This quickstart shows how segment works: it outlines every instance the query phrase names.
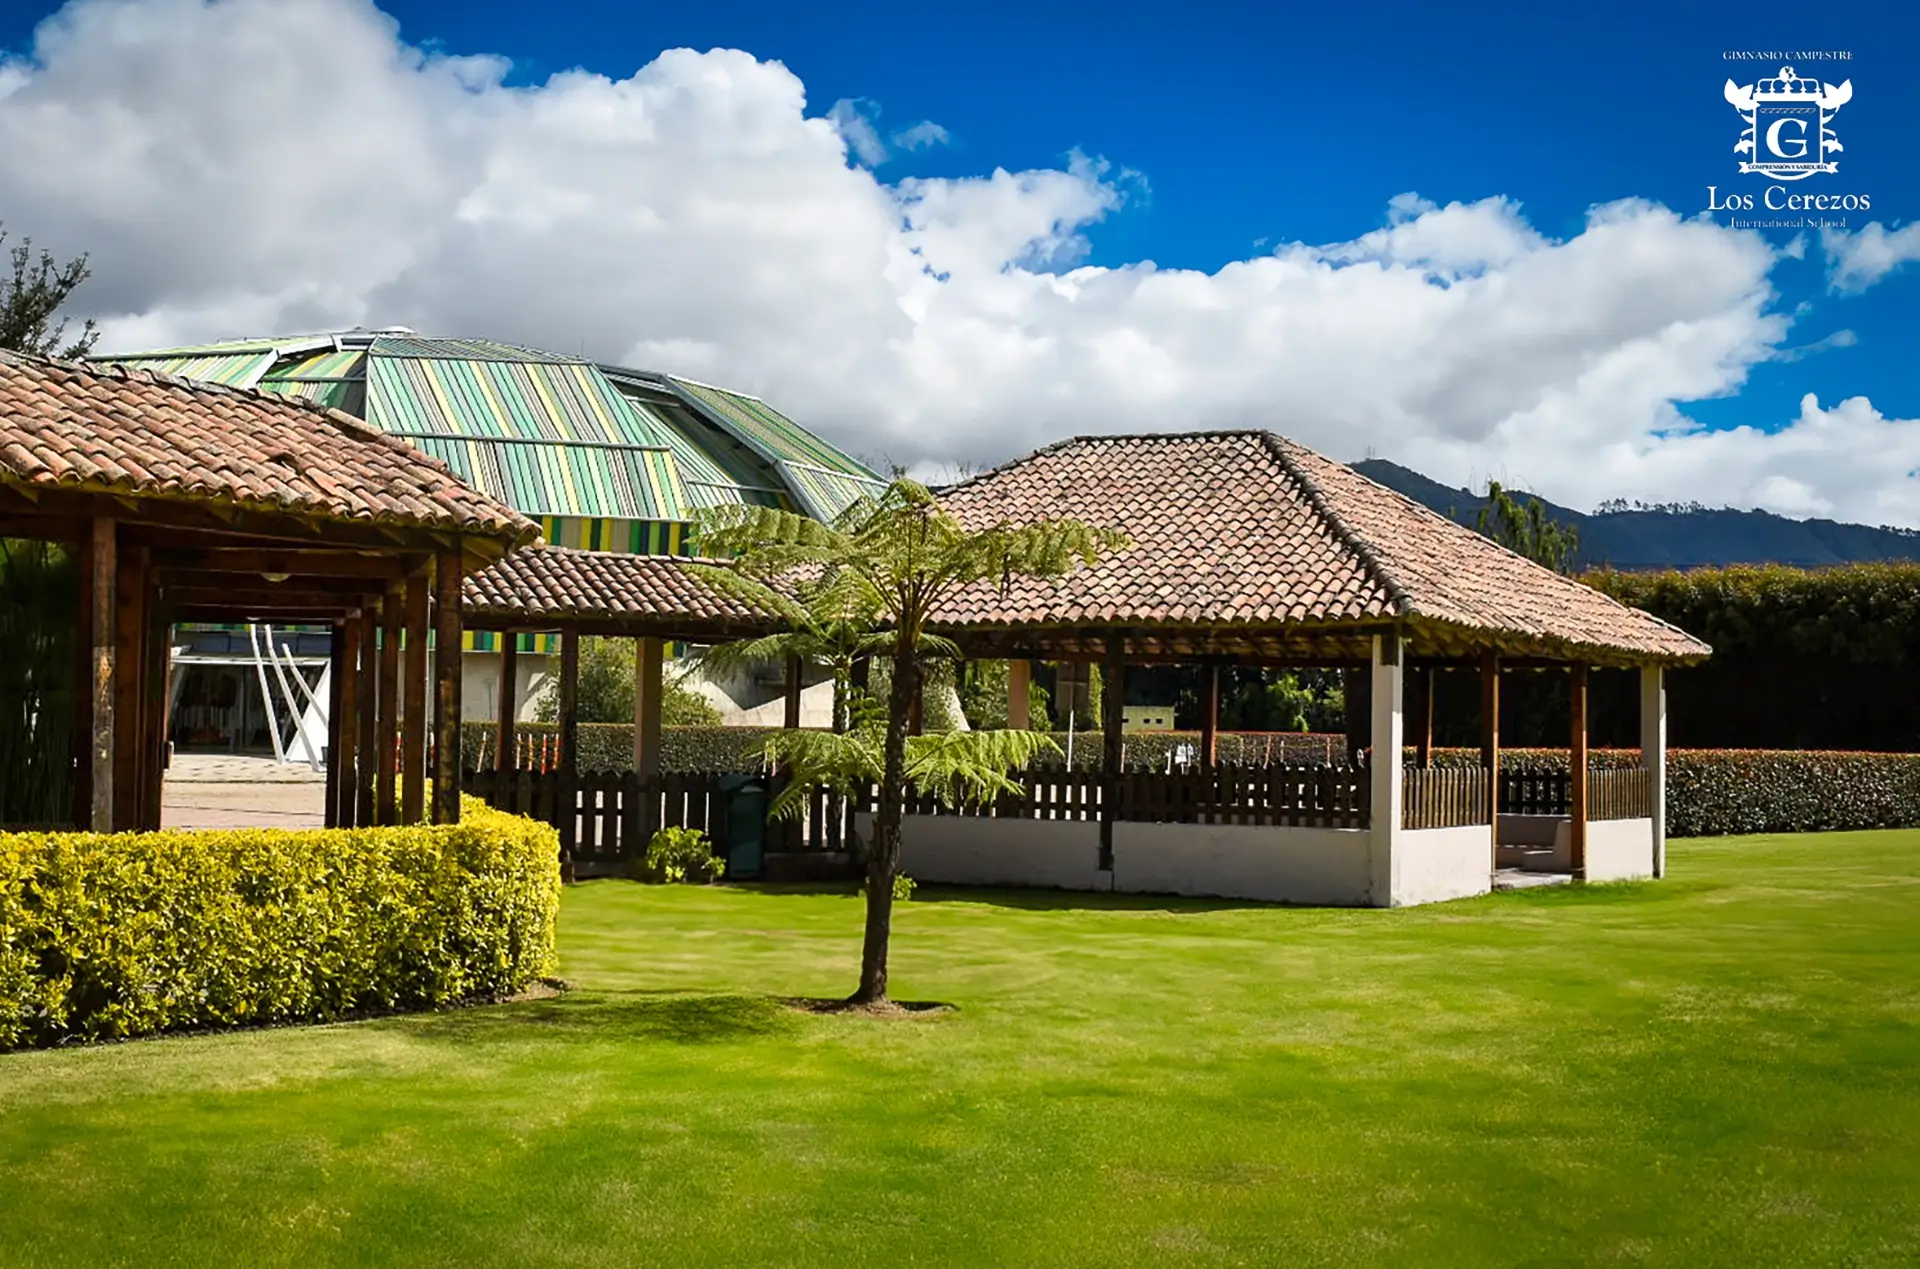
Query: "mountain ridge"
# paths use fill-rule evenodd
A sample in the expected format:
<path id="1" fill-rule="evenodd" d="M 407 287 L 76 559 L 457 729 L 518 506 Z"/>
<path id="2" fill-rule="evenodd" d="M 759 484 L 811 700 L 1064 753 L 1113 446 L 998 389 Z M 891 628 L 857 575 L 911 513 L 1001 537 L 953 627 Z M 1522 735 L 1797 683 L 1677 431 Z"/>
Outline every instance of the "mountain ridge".
<path id="1" fill-rule="evenodd" d="M 1579 565 L 1637 571 L 1771 563 L 1808 567 L 1895 560 L 1920 560 L 1920 532 L 1818 519 L 1795 520 L 1766 511 L 1704 508 L 1638 507 L 1583 513 L 1542 499 L 1550 517 L 1579 531 Z M 1390 460 L 1370 458 L 1349 464 L 1352 469 L 1470 527 L 1487 499 L 1464 488 L 1453 488 Z"/>

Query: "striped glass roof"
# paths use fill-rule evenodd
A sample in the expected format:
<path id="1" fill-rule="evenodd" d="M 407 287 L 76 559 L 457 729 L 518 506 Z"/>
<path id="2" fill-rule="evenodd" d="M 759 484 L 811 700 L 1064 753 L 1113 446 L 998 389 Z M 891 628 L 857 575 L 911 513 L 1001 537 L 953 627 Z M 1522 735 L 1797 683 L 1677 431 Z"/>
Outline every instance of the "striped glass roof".
<path id="1" fill-rule="evenodd" d="M 689 524 L 702 508 L 741 503 L 786 507 L 827 519 L 882 483 L 874 473 L 754 397 L 698 383 L 489 340 L 428 338 L 396 329 L 245 340 L 97 357 L 135 367 L 316 400 L 360 417 L 447 463 L 462 479 L 533 517 Z"/>

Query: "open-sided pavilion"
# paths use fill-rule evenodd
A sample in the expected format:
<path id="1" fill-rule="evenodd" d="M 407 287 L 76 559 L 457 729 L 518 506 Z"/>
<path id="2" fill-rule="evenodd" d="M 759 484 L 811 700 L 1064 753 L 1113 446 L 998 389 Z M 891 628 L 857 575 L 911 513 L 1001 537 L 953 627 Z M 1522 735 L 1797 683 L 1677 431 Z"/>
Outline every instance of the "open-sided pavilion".
<path id="1" fill-rule="evenodd" d="M 1590 880 L 1661 874 L 1664 866 L 1664 667 L 1703 659 L 1711 649 L 1682 631 L 1536 564 L 1306 448 L 1265 431 L 1086 437 L 1057 444 L 944 491 L 941 503 L 967 527 L 1067 517 L 1126 532 L 1132 547 L 1062 580 L 1014 579 L 971 587 L 940 610 L 939 627 L 971 657 L 1012 660 L 1014 722 L 1024 720 L 1027 661 L 1098 660 L 1105 675 L 1102 770 L 1097 780 L 1029 772 L 1027 796 L 976 815 L 913 815 L 903 834 L 904 867 L 923 880 L 1225 895 L 1297 902 L 1397 905 L 1485 892 L 1505 851 L 1510 858 Z M 1370 755 L 1354 765 L 1229 771 L 1214 762 L 1220 666 L 1335 667 L 1365 674 L 1371 690 Z M 1208 669 L 1199 772 L 1129 773 L 1122 770 L 1124 679 L 1128 665 L 1192 662 Z M 1570 776 L 1558 781 L 1500 779 L 1499 694 L 1502 673 L 1525 669 L 1564 672 L 1571 682 Z M 1403 764 L 1405 678 L 1442 667 L 1475 669 L 1482 677 L 1481 765 L 1463 770 L 1429 769 L 1430 716 L 1416 740 L 1416 765 Z M 1641 766 L 1635 771 L 1588 771 L 1586 690 L 1591 667 L 1633 668 L 1641 674 Z"/>
<path id="2" fill-rule="evenodd" d="M 73 365 L 0 352 L 0 535 L 59 541 L 78 553 L 82 582 L 76 620 L 80 655 L 72 824 L 104 831 L 159 827 L 166 731 L 168 630 L 174 622 L 265 621 L 328 625 L 334 629 L 326 811 L 329 824 L 384 823 L 423 817 L 430 733 L 434 743 L 433 819 L 458 820 L 462 577 L 539 535 L 531 520 L 455 479 L 441 463 L 341 412 L 312 402 L 117 368 Z M 429 630 L 439 653 L 429 673 Z"/>

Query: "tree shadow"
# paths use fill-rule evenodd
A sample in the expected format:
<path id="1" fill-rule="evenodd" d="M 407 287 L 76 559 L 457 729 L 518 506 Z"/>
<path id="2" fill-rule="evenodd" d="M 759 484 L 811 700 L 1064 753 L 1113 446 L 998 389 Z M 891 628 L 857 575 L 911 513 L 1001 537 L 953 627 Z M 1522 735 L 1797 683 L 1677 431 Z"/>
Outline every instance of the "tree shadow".
<path id="1" fill-rule="evenodd" d="M 1131 893 L 922 885 L 915 888 L 910 903 L 963 903 L 1031 911 L 1076 910 L 1101 911 L 1140 911 L 1190 913 L 1258 909 L 1284 909 L 1306 906 L 1238 899 Z"/>
<path id="2" fill-rule="evenodd" d="M 553 1042 L 650 1041 L 688 1045 L 718 1044 L 780 1034 L 795 1026 L 793 1013 L 771 998 L 739 995 L 660 995 L 635 993 L 612 995 L 590 994 L 481 1006 L 407 1018 L 403 1025 L 421 1039 L 478 1045 L 534 1041 Z"/>

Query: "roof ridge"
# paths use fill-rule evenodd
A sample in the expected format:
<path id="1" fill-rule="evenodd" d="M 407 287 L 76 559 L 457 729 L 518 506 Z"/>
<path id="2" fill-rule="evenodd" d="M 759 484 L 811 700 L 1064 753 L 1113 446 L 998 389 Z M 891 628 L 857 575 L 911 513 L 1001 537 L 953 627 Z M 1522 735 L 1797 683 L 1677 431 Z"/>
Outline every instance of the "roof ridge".
<path id="1" fill-rule="evenodd" d="M 1268 430 L 1258 434 L 1266 448 L 1290 478 L 1299 485 L 1308 503 L 1326 524 L 1337 540 L 1357 559 L 1372 578 L 1385 591 L 1398 616 L 1415 616 L 1415 605 L 1409 592 L 1392 573 L 1372 546 L 1348 524 L 1333 506 L 1326 494 L 1286 450 L 1287 440 Z"/>

